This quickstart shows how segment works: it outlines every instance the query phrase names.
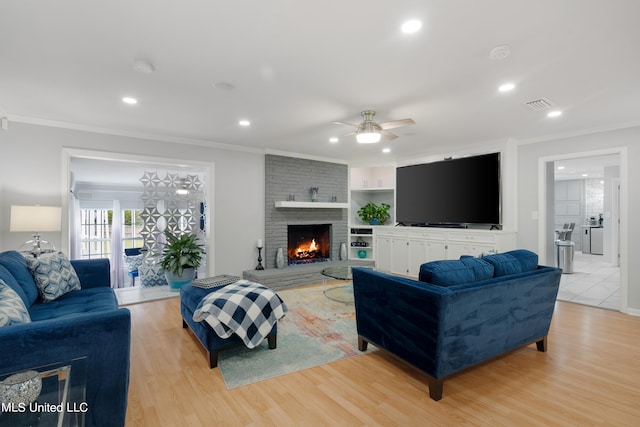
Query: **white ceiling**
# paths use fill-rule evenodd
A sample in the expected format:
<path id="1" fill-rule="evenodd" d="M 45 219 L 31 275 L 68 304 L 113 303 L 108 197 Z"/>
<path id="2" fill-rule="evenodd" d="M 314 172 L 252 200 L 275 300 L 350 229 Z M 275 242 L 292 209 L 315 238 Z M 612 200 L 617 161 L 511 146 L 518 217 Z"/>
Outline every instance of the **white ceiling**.
<path id="1" fill-rule="evenodd" d="M 616 166 L 620 166 L 620 156 L 616 154 L 614 155 L 607 155 L 579 158 L 563 160 L 554 162 L 555 172 L 554 171 L 555 180 L 589 179 L 604 178 L 604 171 L 606 167 Z"/>
<path id="2" fill-rule="evenodd" d="M 3 1 L 0 17 L 0 113 L 11 121 L 61 123 L 93 129 L 107 129 L 122 133 L 271 149 L 340 159 L 382 162 L 430 153 L 456 152 L 475 144 L 512 138 L 529 141 L 559 135 L 640 124 L 637 103 L 640 98 L 640 0 L 526 0 L 302 1 L 206 1 L 108 0 Z M 352 131 L 331 122 L 360 123 L 360 110 L 376 109 L 378 122 L 412 117 L 417 124 L 396 130 L 397 140 L 360 146 L 351 135 L 332 145 L 328 139 Z M 523 104 L 544 97 L 565 113 L 553 120 Z M 400 33 L 400 25 L 410 17 L 422 20 L 423 28 L 413 36 Z M 489 58 L 490 49 L 508 43 L 512 54 L 502 61 Z M 137 59 L 151 62 L 156 72 L 143 75 L 132 68 Z M 498 94 L 497 87 L 504 82 L 516 83 L 515 91 Z M 120 99 L 127 94 L 140 100 L 136 106 L 122 104 Z M 251 127 L 238 127 L 239 118 L 251 120 Z M 216 82 L 232 85 L 233 90 L 216 89 Z M 382 147 L 392 148 L 390 154 L 381 154 Z"/>

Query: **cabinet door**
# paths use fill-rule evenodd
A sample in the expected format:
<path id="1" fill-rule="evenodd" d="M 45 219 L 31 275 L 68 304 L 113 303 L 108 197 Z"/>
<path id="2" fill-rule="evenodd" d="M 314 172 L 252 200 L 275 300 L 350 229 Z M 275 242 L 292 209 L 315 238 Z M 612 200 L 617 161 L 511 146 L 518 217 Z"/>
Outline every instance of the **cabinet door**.
<path id="1" fill-rule="evenodd" d="M 403 275 L 407 275 L 409 271 L 409 240 L 405 238 L 392 238 L 391 243 L 392 249 L 391 272 L 395 274 Z"/>
<path id="2" fill-rule="evenodd" d="M 376 259 L 375 264 L 377 269 L 382 271 L 389 272 L 391 271 L 392 255 L 392 251 L 391 238 L 386 236 L 377 236 L 375 242 L 375 257 Z"/>
<path id="3" fill-rule="evenodd" d="M 495 245 L 489 244 L 473 244 L 467 243 L 449 242 L 447 248 L 447 259 L 458 259 L 462 256 L 478 256 L 484 252 L 495 251 Z"/>
<path id="4" fill-rule="evenodd" d="M 418 277 L 420 265 L 427 262 L 429 256 L 428 251 L 427 241 L 423 240 L 411 239 L 409 240 L 408 269 L 407 274 L 413 277 Z"/>
<path id="5" fill-rule="evenodd" d="M 426 242 L 427 250 L 427 254 L 425 262 L 437 260 L 445 260 L 447 257 L 447 251 L 445 242 L 440 240 L 429 240 Z"/>

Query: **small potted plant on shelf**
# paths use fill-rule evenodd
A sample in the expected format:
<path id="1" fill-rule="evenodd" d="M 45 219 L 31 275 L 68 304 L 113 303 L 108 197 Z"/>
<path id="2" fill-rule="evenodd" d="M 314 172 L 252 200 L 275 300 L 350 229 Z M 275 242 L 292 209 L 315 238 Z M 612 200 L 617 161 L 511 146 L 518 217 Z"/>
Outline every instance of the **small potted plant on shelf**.
<path id="1" fill-rule="evenodd" d="M 165 231 L 167 242 L 164 247 L 160 264 L 164 271 L 166 279 L 172 289 L 179 289 L 184 285 L 189 283 L 194 279 L 196 269 L 200 266 L 203 256 L 205 253 L 203 245 L 197 242 L 197 236 L 193 234 L 184 234 L 178 237 L 168 231 Z"/>
<path id="2" fill-rule="evenodd" d="M 379 206 L 373 202 L 369 202 L 358 210 L 358 215 L 363 221 L 372 225 L 382 225 L 391 217 L 388 211 L 390 208 L 390 204 L 383 203 Z"/>

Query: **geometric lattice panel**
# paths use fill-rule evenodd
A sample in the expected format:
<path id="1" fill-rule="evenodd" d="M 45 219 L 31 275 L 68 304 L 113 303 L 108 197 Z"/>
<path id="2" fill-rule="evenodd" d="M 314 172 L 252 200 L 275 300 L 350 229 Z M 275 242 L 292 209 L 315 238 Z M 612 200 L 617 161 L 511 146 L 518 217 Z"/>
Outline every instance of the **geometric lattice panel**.
<path id="1" fill-rule="evenodd" d="M 140 179 L 144 189 L 141 199 L 144 205 L 141 215 L 143 226 L 141 232 L 143 239 L 143 249 L 146 249 L 146 264 L 154 264 L 162 250 L 165 239 L 164 232 L 169 231 L 178 236 L 185 234 L 204 234 L 200 227 L 201 207 L 206 197 L 204 184 L 198 174 L 188 174 L 181 176 L 176 172 L 159 173 L 153 169 L 145 172 Z"/>

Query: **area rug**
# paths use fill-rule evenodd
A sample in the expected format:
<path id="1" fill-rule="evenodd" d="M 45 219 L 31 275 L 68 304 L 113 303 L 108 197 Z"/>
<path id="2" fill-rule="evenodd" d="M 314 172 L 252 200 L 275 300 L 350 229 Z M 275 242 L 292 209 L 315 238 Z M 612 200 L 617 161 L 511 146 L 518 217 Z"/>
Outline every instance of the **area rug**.
<path id="1" fill-rule="evenodd" d="M 289 310 L 278 324 L 277 349 L 269 350 L 266 340 L 259 346 L 251 350 L 241 346 L 220 352 L 218 365 L 226 385 L 230 389 L 309 368 L 360 355 L 376 350 L 370 345 L 367 352 L 360 352 L 357 347 L 357 336 L 354 304 L 347 296 L 353 289 L 347 284 L 331 284 L 277 291 Z M 325 293 L 332 297 L 339 296 L 331 300 Z"/>

